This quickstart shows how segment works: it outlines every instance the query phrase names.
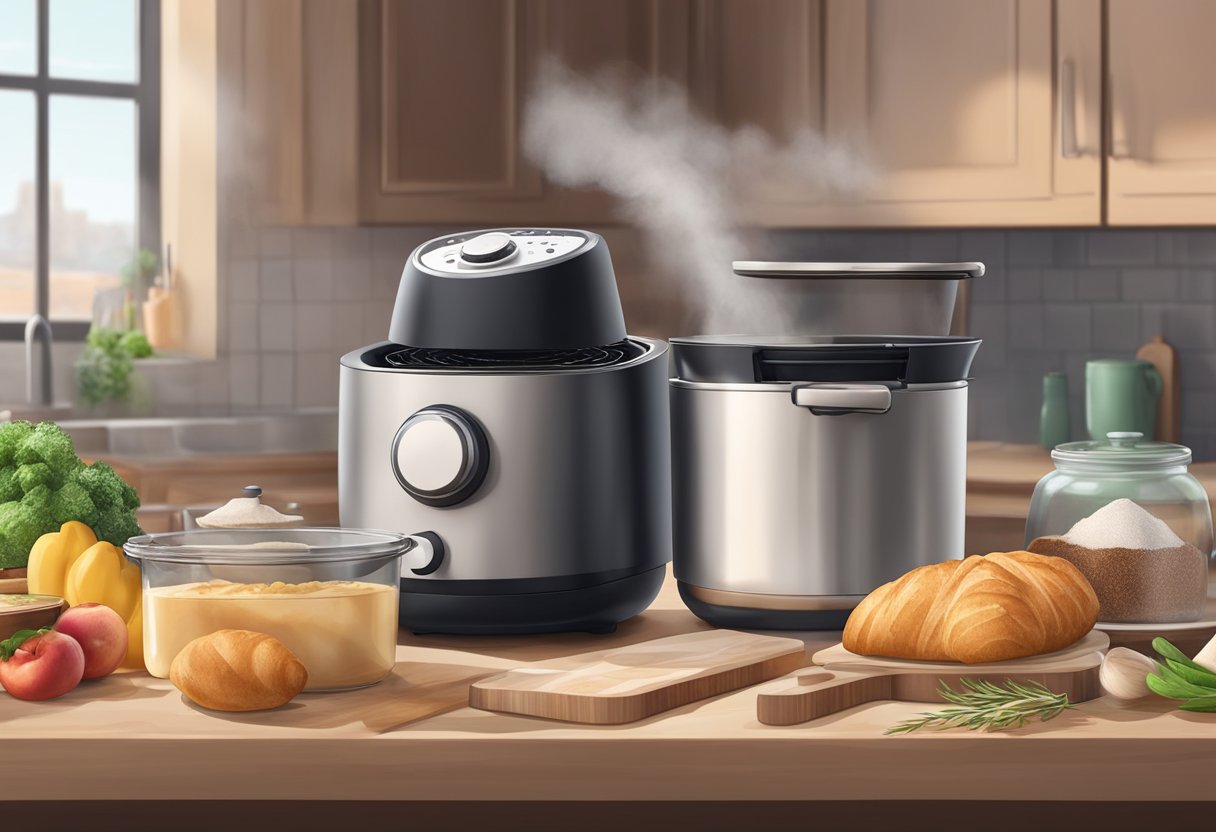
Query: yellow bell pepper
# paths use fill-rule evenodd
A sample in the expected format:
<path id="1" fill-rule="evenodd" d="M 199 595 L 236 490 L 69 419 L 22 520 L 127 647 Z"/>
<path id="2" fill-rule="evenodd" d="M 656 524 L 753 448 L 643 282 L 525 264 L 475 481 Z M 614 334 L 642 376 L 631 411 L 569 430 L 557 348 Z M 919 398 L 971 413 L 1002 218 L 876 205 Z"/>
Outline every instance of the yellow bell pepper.
<path id="1" fill-rule="evenodd" d="M 142 600 L 140 569 L 127 559 L 118 548 L 105 541 L 98 542 L 92 530 L 81 522 L 72 521 L 62 525 L 60 532 L 42 535 L 31 550 L 28 567 L 28 584 L 30 593 L 57 595 L 66 599 L 70 606 L 91 602 L 107 605 L 127 622 L 128 638 L 127 657 L 122 667 L 143 668 Z"/>
<path id="2" fill-rule="evenodd" d="M 76 521 L 63 523 L 59 532 L 48 533 L 38 538 L 31 550 L 27 570 L 27 583 L 31 593 L 65 597 L 65 580 L 70 566 L 85 551 L 99 542 L 92 530 L 86 524 Z"/>

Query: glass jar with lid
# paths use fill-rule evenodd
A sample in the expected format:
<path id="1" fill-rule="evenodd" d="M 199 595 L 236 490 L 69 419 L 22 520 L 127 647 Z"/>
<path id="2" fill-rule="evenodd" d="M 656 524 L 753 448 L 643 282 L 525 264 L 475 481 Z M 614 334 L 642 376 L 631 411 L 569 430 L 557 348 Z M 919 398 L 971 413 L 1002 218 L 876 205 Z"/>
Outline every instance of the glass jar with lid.
<path id="1" fill-rule="evenodd" d="M 1203 485 L 1187 471 L 1192 455 L 1189 448 L 1176 444 L 1146 440 L 1140 432 L 1107 433 L 1107 439 L 1060 444 L 1050 453 L 1057 469 L 1043 477 L 1034 489 L 1027 520 L 1025 544 L 1029 551 L 1067 558 L 1082 571 L 1093 586 L 1101 604 L 1099 619 L 1104 622 L 1143 623 L 1196 621 L 1204 614 L 1213 541 L 1213 529 L 1209 501 Z"/>

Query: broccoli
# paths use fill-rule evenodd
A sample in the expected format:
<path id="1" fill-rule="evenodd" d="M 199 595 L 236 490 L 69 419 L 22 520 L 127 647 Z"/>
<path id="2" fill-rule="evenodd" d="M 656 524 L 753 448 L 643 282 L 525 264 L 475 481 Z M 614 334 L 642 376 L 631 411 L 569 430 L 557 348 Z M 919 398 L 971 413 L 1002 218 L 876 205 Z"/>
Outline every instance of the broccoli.
<path id="1" fill-rule="evenodd" d="M 87 466 L 77 457 L 71 437 L 51 421 L 36 425 L 19 421 L 0 425 L 0 569 L 25 567 L 31 546 L 43 534 L 55 531 L 65 522 L 75 519 L 90 526 L 99 538 L 120 547 L 130 537 L 141 533 L 134 514 L 140 503 L 135 490 L 121 479 L 111 466 L 101 461 Z"/>
<path id="2" fill-rule="evenodd" d="M 132 330 L 124 333 L 119 340 L 118 345 L 134 359 L 150 358 L 153 354 L 153 349 L 145 334 L 136 330 Z"/>

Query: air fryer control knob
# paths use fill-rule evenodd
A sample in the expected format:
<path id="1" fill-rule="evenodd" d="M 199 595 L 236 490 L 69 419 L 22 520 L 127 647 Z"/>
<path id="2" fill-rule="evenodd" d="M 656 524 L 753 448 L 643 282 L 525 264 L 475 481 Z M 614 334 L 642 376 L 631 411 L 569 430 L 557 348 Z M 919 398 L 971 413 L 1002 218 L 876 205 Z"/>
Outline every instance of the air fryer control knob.
<path id="1" fill-rule="evenodd" d="M 405 420 L 397 432 L 392 445 L 391 465 L 400 486 L 416 500 L 427 505 L 439 507 L 456 505 L 472 497 L 484 480 L 489 462 L 489 447 L 481 427 L 473 417 L 458 408 L 445 405 L 433 405 L 418 411 Z"/>
<path id="2" fill-rule="evenodd" d="M 461 259 L 470 263 L 481 264 L 492 263 L 507 259 L 516 251 L 517 245 L 508 234 L 496 232 L 482 234 L 467 241 L 461 246 L 460 253 Z"/>

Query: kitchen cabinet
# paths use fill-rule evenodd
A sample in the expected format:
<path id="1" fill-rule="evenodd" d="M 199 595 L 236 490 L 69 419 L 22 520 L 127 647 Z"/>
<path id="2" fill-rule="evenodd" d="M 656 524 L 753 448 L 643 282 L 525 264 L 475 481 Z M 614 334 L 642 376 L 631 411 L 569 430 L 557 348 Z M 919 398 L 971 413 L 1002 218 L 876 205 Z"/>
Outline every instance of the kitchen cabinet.
<path id="1" fill-rule="evenodd" d="M 777 0 L 761 4 L 736 0 L 594 2 L 590 0 L 462 0 L 441 4 L 419 0 L 364 0 L 360 10 L 360 218 L 370 222 L 613 222 L 613 201 L 596 193 L 555 188 L 526 159 L 518 137 L 537 53 L 555 54 L 578 72 L 628 60 L 648 75 L 686 83 L 694 107 L 730 129 L 757 126 L 782 141 L 805 129 L 820 131 L 867 154 L 879 173 L 879 186 L 861 199 L 824 199 L 784 182 L 753 187 L 740 199 L 740 219 L 762 225 L 1097 224 L 1101 219 L 1100 79 L 1100 0 L 922 0 L 913 4 L 890 0 Z M 449 37 L 419 33 L 460 32 L 461 49 L 451 49 Z"/>
<path id="2" fill-rule="evenodd" d="M 1100 0 L 918 0 L 914 4 L 895 0 L 827 0 L 824 24 L 824 122 L 827 135 L 869 156 L 879 183 L 857 201 L 834 200 L 819 208 L 770 218 L 776 222 L 798 218 L 817 225 L 1004 225 L 1097 224 L 1101 215 L 1100 107 Z"/>
<path id="3" fill-rule="evenodd" d="M 230 0 L 218 4 L 221 122 L 219 143 L 226 162 L 225 185 L 236 197 L 233 206 L 240 218 L 264 225 L 348 224 L 358 222 L 356 164 L 358 149 L 357 98 L 357 9 L 354 3 L 333 3 L 328 0 Z"/>
<path id="4" fill-rule="evenodd" d="M 1160 0 L 1151 4 L 1131 0 L 1110 0 L 1108 13 L 1110 69 L 1109 88 L 1108 222 L 1113 225 L 1211 224 L 1216 221 L 1216 98 L 1211 93 L 1211 79 L 1216 76 L 1216 55 L 1211 48 L 1212 33 L 1216 31 L 1216 5 L 1206 0 Z"/>
<path id="5" fill-rule="evenodd" d="M 656 0 L 450 0 L 363 0 L 359 9 L 359 51 L 361 154 L 359 174 L 361 220 L 386 223 L 457 222 L 468 224 L 593 223 L 612 217 L 613 205 L 603 193 L 556 188 L 527 159 L 520 132 L 530 89 L 544 55 L 552 55 L 579 73 L 591 73 L 605 65 L 627 59 L 649 77 L 667 75 L 679 78 L 686 60 L 685 3 Z"/>
<path id="6" fill-rule="evenodd" d="M 814 129 L 866 156 L 877 175 L 874 188 L 854 198 L 814 196 L 791 182 L 749 185 L 736 202 L 741 221 L 767 226 L 981 226 L 1211 223 L 1216 220 L 1216 106 L 1198 81 L 1216 72 L 1206 33 L 1216 28 L 1216 7 L 1205 0 L 1067 0 L 765 0 L 445 0 L 358 0 L 234 0 L 219 5 L 223 101 L 221 135 L 229 177 L 250 220 L 266 224 L 610 224 L 621 220 L 615 200 L 596 189 L 559 188 L 529 161 L 520 136 L 541 56 L 552 54 L 582 74 L 628 61 L 644 77 L 669 79 L 686 87 L 695 110 L 731 129 L 756 126 L 782 141 Z"/>

